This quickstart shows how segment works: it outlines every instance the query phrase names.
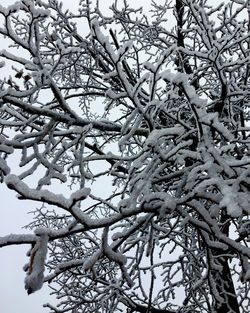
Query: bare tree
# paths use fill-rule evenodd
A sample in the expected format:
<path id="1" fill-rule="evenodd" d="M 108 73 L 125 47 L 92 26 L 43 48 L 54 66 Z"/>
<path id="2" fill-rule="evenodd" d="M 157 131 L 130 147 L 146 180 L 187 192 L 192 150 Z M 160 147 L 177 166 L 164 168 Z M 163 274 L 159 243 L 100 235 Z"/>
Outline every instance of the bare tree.
<path id="1" fill-rule="evenodd" d="M 0 154 L 1 182 L 17 193 L 20 200 L 34 200 L 34 218 L 28 226 L 33 233 L 12 235 L 0 238 L 0 246 L 31 244 L 25 284 L 28 294 L 40 289 L 44 283 L 49 283 L 53 293 L 60 299 L 57 308 L 46 303 L 51 312 L 87 313 L 92 312 L 131 312 L 151 313 L 198 312 L 233 313 L 250 312 L 249 292 L 250 268 L 249 264 L 250 204 L 249 110 L 250 18 L 250 2 L 243 0 L 234 0 L 213 7 L 205 0 L 152 1 L 152 10 L 144 15 L 142 9 L 133 9 L 125 0 L 122 7 L 115 0 L 107 17 L 95 2 L 80 0 L 78 13 L 71 13 L 55 0 L 22 0 L 9 7 L 0 7 L 1 21 L 0 34 L 9 45 L 8 49 L 0 51 L 1 66 L 8 68 L 9 76 L 0 80 L 0 121 L 1 125 Z M 19 167 L 11 171 L 12 159 L 19 160 Z"/>

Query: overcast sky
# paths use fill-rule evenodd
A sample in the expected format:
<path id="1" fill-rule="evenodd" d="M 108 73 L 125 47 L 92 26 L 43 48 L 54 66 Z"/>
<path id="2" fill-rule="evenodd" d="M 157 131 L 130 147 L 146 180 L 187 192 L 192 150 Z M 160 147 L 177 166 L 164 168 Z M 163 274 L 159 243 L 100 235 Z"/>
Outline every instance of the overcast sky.
<path id="1" fill-rule="evenodd" d="M 24 288 L 24 282 L 25 274 L 22 268 L 28 261 L 28 259 L 25 255 L 30 246 L 22 247 L 15 246 L 6 248 L 0 250 L 0 312 L 7 313 L 29 313 L 33 312 L 38 313 L 45 313 L 49 310 L 42 308 L 42 304 L 52 300 L 49 295 L 49 291 L 47 287 L 29 296 L 28 297 Z M 30 221 L 31 216 L 26 214 L 33 208 L 29 203 L 20 201 L 16 199 L 15 195 L 12 191 L 8 191 L 3 185 L 0 185 L 1 206 L 0 233 L 0 237 L 12 233 L 28 232 L 20 228 Z M 129 0 L 128 2 L 138 7 L 142 5 L 145 13 L 149 9 L 151 0 Z M 105 10 L 115 1 L 113 0 L 99 0 L 101 7 Z M 78 3 L 78 0 L 62 0 L 63 4 L 68 7 L 72 7 L 72 3 Z M 17 2 L 12 0 L 1 0 L 0 3 L 4 6 Z M 218 4 L 219 0 L 210 0 L 211 3 Z M 163 3 L 165 0 L 155 0 L 156 3 Z M 3 42 L 0 42 L 2 47 Z"/>

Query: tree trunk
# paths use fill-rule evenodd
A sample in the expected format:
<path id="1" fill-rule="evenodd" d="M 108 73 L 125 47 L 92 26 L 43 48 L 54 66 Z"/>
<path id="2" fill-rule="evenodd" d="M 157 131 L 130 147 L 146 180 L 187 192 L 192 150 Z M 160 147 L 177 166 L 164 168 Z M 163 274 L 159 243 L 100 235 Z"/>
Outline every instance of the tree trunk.
<path id="1" fill-rule="evenodd" d="M 223 298 L 223 302 L 219 301 L 215 298 L 214 309 L 214 313 L 240 313 L 239 306 L 238 304 L 236 295 L 234 285 L 227 258 L 223 257 L 220 257 L 218 261 L 222 268 L 221 272 L 216 271 L 216 273 L 213 269 L 212 275 L 216 283 L 216 287 L 218 291 L 220 297 Z"/>
<path id="2" fill-rule="evenodd" d="M 221 271 L 212 269 L 211 274 L 213 278 L 216 283 L 216 288 L 218 291 L 220 297 L 223 298 L 223 302 L 216 299 L 216 296 L 214 299 L 215 303 L 214 304 L 214 313 L 240 313 L 239 307 L 237 299 L 231 272 L 228 263 L 228 257 L 219 255 L 225 254 L 225 251 L 219 251 L 217 250 L 212 252 L 213 255 L 216 260 L 216 262 L 222 269 Z M 228 236 L 229 232 L 229 225 L 230 227 L 229 217 L 225 211 L 222 211 L 221 220 L 221 224 L 223 225 L 222 230 L 223 233 Z"/>

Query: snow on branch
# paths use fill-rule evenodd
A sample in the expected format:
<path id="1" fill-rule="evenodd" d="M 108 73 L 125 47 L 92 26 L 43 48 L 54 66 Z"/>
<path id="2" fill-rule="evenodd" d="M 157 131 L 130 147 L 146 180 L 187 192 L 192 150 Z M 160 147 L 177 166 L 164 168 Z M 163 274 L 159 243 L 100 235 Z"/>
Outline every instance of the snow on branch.
<path id="1" fill-rule="evenodd" d="M 90 192 L 90 188 L 83 188 L 77 192 L 73 193 L 69 199 L 66 198 L 62 195 L 53 193 L 47 190 L 38 190 L 30 188 L 22 181 L 15 175 L 12 174 L 7 176 L 5 181 L 9 189 L 13 189 L 17 192 L 25 199 L 30 199 L 38 201 L 45 202 L 49 204 L 52 204 L 65 209 L 68 210 L 78 201 L 83 200 L 87 198 Z"/>
<path id="2" fill-rule="evenodd" d="M 25 269 L 27 271 L 27 275 L 25 279 L 25 290 L 26 288 L 28 294 L 34 293 L 36 291 L 42 288 L 42 286 L 44 281 L 45 259 L 46 261 L 47 250 L 48 238 L 49 240 L 48 233 L 47 235 L 46 232 L 40 234 L 36 236 L 36 242 L 30 252 L 30 260 Z"/>
<path id="3" fill-rule="evenodd" d="M 113 250 L 111 246 L 108 243 L 108 232 L 109 228 L 107 227 L 104 228 L 102 239 L 103 241 L 103 252 L 106 257 L 111 261 L 115 262 L 116 263 L 120 266 L 121 271 L 124 278 L 128 284 L 129 287 L 132 287 L 134 284 L 131 278 L 126 269 L 125 265 L 127 262 L 127 258 L 121 253 Z"/>
<path id="4" fill-rule="evenodd" d="M 250 305 L 249 264 L 250 174 L 249 55 L 250 11 L 246 1 L 232 0 L 225 5 L 213 6 L 202 0 L 168 1 L 161 5 L 152 0 L 152 10 L 145 15 L 138 9 L 131 8 L 126 0 L 121 7 L 116 0 L 110 9 L 110 16 L 105 16 L 98 2 L 81 0 L 77 14 L 66 9 L 59 1 L 21 0 L 10 6 L 0 6 L 0 35 L 7 43 L 0 52 L 0 67 L 5 64 L 6 77 L 0 78 L 0 161 L 1 181 L 18 194 L 18 199 L 42 203 L 34 212 L 34 219 L 28 226 L 35 231 L 34 235 L 11 235 L 0 238 L 0 247 L 24 244 L 32 244 L 25 285 L 29 294 L 42 287 L 44 281 L 53 283 L 53 291 L 61 300 L 58 308 L 50 307 L 52 312 L 104 312 L 129 311 L 145 313 L 186 312 L 239 312 L 248 313 Z M 48 277 L 44 273 L 45 267 L 50 270 Z M 50 254 L 46 260 L 47 244 Z M 71 196 L 64 196 L 65 188 Z"/>
<path id="5" fill-rule="evenodd" d="M 27 234 L 19 234 L 17 235 L 15 234 L 11 234 L 3 237 L 0 237 L 0 247 L 2 247 L 12 245 L 33 244 L 36 242 L 36 237 L 35 235 Z"/>
<path id="6" fill-rule="evenodd" d="M 1 157 L 1 154 L 6 155 L 12 154 L 14 151 L 14 149 L 10 146 L 6 145 L 5 142 L 6 141 L 4 136 L 0 136 L 0 173 L 3 173 L 3 175 L 8 175 L 10 173 L 10 169 L 8 165 L 7 164 L 7 160 L 6 162 L 5 158 Z"/>

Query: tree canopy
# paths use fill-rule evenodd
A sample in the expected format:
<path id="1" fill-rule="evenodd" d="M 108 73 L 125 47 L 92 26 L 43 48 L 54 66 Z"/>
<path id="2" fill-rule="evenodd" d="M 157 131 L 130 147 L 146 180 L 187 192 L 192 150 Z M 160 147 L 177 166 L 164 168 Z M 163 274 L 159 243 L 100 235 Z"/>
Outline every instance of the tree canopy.
<path id="1" fill-rule="evenodd" d="M 126 2 L 113 1 L 108 14 L 101 11 L 97 1 L 81 0 L 77 11 L 71 12 L 56 0 L 21 0 L 7 7 L 0 6 L 0 35 L 7 48 L 0 51 L 0 164 L 1 182 L 14 192 L 21 201 L 32 200 L 34 204 L 33 218 L 27 226 L 31 234 L 11 234 L 0 238 L 0 247 L 12 245 L 30 245 L 29 259 L 24 268 L 26 272 L 25 285 L 28 294 L 35 292 L 47 282 L 58 299 L 58 307 L 45 303 L 50 312 L 90 313 L 134 312 L 149 313 L 199 312 L 232 313 L 249 312 L 250 249 L 249 245 L 250 223 L 250 129 L 249 125 L 250 1 L 232 0 L 222 4 L 204 0 L 152 1 L 150 13 L 131 6 Z"/>

